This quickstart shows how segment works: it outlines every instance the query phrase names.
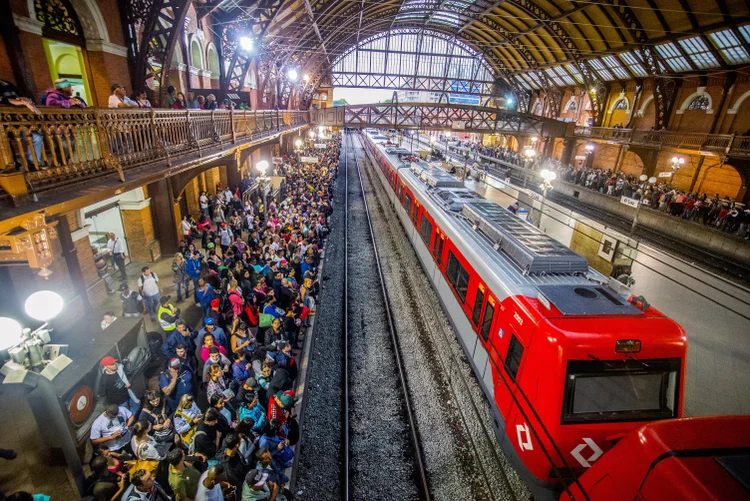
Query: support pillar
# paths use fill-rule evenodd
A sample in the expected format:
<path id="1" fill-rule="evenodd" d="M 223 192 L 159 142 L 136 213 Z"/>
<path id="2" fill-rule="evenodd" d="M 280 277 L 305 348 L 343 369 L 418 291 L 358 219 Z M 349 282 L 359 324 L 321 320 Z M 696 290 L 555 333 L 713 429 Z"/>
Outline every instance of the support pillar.
<path id="1" fill-rule="evenodd" d="M 565 138 L 564 141 L 564 145 L 560 161 L 564 165 L 569 165 L 572 163 L 573 155 L 575 150 L 576 142 L 576 138 Z"/>
<path id="2" fill-rule="evenodd" d="M 226 168 L 226 183 L 229 188 L 233 190 L 241 184 L 242 174 L 242 167 L 239 162 L 240 162 L 240 155 L 235 155 L 230 163 Z"/>
<path id="3" fill-rule="evenodd" d="M 179 240 L 177 230 L 176 232 L 177 224 L 175 220 L 174 207 L 175 200 L 173 193 L 170 179 L 166 178 L 155 182 L 148 186 L 149 193 L 153 202 L 153 222 L 158 232 L 160 250 L 160 254 L 172 254 L 177 252 Z"/>
<path id="4" fill-rule="evenodd" d="M 692 177 L 690 186 L 688 191 L 692 192 L 693 191 L 700 174 L 705 158 L 705 156 L 701 155 Z"/>
<path id="5" fill-rule="evenodd" d="M 659 150 L 655 149 L 649 149 L 630 146 L 630 151 L 638 155 L 641 159 L 643 163 L 643 173 L 650 177 L 654 176 L 656 169 Z"/>
<path id="6" fill-rule="evenodd" d="M 189 213 L 196 216 L 200 213 L 199 199 L 200 193 L 198 178 L 193 178 L 186 186 L 185 190 L 183 192 L 182 197 L 184 197 L 186 201 Z"/>
<path id="7" fill-rule="evenodd" d="M 159 243 L 156 239 L 155 235 L 154 224 L 152 217 L 151 198 L 146 198 L 137 202 L 120 202 L 120 208 L 128 244 L 131 260 L 138 262 L 152 262 L 162 255 Z M 149 185 L 149 194 L 154 194 L 158 192 L 151 192 L 153 185 Z"/>

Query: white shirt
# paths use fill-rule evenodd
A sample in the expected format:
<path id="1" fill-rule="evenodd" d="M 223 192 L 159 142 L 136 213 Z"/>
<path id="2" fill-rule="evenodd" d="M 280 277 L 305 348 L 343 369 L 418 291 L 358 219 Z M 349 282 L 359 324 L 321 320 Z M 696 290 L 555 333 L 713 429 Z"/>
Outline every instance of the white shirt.
<path id="1" fill-rule="evenodd" d="M 120 405 L 118 415 L 115 419 L 111 419 L 104 413 L 97 417 L 92 426 L 90 433 L 91 440 L 112 436 L 117 430 L 122 430 L 126 432 L 116 439 L 111 440 L 105 443 L 111 450 L 115 451 L 120 449 L 126 445 L 130 440 L 130 434 L 125 427 L 129 418 L 132 416 L 132 413 Z"/>
<path id="2" fill-rule="evenodd" d="M 108 107 L 111 108 L 118 108 L 120 104 L 123 104 L 123 101 L 117 96 L 115 94 L 111 94 L 109 97 L 108 102 Z"/>
<path id="3" fill-rule="evenodd" d="M 152 271 L 149 276 L 141 275 L 138 280 L 138 286 L 142 288 L 142 292 L 144 296 L 153 296 L 160 293 L 158 283 L 158 276 Z"/>
<path id="4" fill-rule="evenodd" d="M 105 320 L 104 319 L 102 320 L 100 325 L 102 330 L 104 330 L 112 324 L 118 318 L 114 317 L 113 318 L 112 322 L 108 322 Z"/>
<path id="5" fill-rule="evenodd" d="M 207 196 L 203 195 L 199 197 L 200 207 L 203 209 L 208 208 L 208 200 Z"/>
<path id="6" fill-rule="evenodd" d="M 190 234 L 191 226 L 189 222 L 185 220 L 181 220 L 181 228 L 184 236 L 185 235 L 186 236 Z"/>
<path id="7" fill-rule="evenodd" d="M 201 476 L 198 483 L 198 488 L 195 497 L 194 501 L 224 501 L 221 485 L 218 483 L 210 490 L 204 486 L 204 481 L 207 477 L 209 471 L 205 471 Z"/>
<path id="8" fill-rule="evenodd" d="M 125 252 L 125 247 L 123 242 L 117 236 L 114 240 L 109 239 L 107 242 L 107 247 L 112 254 L 122 253 L 123 255 Z"/>
<path id="9" fill-rule="evenodd" d="M 127 96 L 123 99 L 124 105 L 125 103 L 128 107 L 132 107 L 135 108 L 139 107 L 139 103 L 136 101 Z"/>

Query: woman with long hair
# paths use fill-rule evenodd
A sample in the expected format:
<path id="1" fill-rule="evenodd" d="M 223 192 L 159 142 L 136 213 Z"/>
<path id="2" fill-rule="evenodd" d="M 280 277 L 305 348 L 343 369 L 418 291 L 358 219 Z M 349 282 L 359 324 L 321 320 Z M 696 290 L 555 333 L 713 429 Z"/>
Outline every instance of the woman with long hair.
<path id="1" fill-rule="evenodd" d="M 202 413 L 195 402 L 193 396 L 185 394 L 180 400 L 174 415 L 174 427 L 176 432 L 181 438 L 182 442 L 185 446 L 189 445 L 198 425 L 201 421 L 203 417 Z"/>
<path id="2" fill-rule="evenodd" d="M 216 345 L 215 339 L 212 334 L 206 333 L 203 338 L 203 344 L 200 350 L 200 356 L 204 363 L 207 361 L 210 355 L 210 351 L 212 347 L 216 346 L 222 355 L 226 355 L 226 348 L 220 345 Z"/>
<path id="3" fill-rule="evenodd" d="M 187 105 L 186 104 L 186 100 L 185 96 L 182 92 L 178 92 L 176 96 L 176 100 L 175 101 L 172 105 L 172 109 L 186 109 Z"/>
<path id="4" fill-rule="evenodd" d="M 186 262 L 182 253 L 176 253 L 172 262 L 171 268 L 173 272 L 173 282 L 176 286 L 177 296 L 177 301 L 180 302 L 183 300 L 183 287 L 184 289 L 184 297 L 187 298 L 189 294 L 189 282 L 186 266 Z"/>
<path id="5" fill-rule="evenodd" d="M 146 419 L 141 419 L 133 426 L 133 436 L 131 440 L 131 449 L 138 460 L 149 460 L 162 461 L 166 456 L 171 444 L 158 443 L 149 433 L 152 428 L 151 423 Z"/>
<path id="6" fill-rule="evenodd" d="M 175 435 L 172 421 L 168 416 L 166 412 L 166 402 L 162 397 L 160 392 L 153 390 L 148 390 L 145 395 L 146 399 L 142 410 L 139 416 L 140 421 L 144 419 L 150 422 L 152 426 L 152 433 L 155 439 L 158 443 L 169 444 L 174 441 Z"/>

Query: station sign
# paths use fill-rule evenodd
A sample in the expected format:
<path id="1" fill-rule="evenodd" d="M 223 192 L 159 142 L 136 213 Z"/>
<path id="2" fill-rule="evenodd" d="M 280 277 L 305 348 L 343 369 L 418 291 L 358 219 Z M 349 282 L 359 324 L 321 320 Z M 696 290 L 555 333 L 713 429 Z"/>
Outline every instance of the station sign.
<path id="1" fill-rule="evenodd" d="M 319 160 L 318 157 L 314 157 L 302 156 L 300 158 L 300 162 L 303 163 L 318 163 Z"/>
<path id="2" fill-rule="evenodd" d="M 664 172 L 660 172 L 658 175 L 658 177 L 663 178 L 667 178 L 672 176 L 673 174 L 673 172 L 666 171 Z"/>
<path id="3" fill-rule="evenodd" d="M 272 161 L 273 161 L 274 164 L 282 164 L 283 162 L 283 161 L 282 157 L 273 157 Z"/>
<path id="4" fill-rule="evenodd" d="M 317 149 L 324 149 L 328 146 L 324 143 L 315 143 L 314 146 Z"/>
<path id="5" fill-rule="evenodd" d="M 576 157 L 575 155 L 575 160 L 585 160 L 586 158 L 586 156 L 582 155 L 577 155 Z"/>
<path id="6" fill-rule="evenodd" d="M 623 196 L 621 196 L 620 203 L 636 208 L 638 207 L 638 202 L 640 202 L 636 199 Z"/>

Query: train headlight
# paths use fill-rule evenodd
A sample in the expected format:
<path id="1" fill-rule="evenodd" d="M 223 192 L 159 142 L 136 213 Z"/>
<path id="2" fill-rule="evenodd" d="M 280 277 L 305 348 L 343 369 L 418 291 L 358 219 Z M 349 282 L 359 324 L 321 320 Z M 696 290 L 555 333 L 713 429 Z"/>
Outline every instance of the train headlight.
<path id="1" fill-rule="evenodd" d="M 616 353 L 637 353 L 641 351 L 641 340 L 616 340 Z"/>

